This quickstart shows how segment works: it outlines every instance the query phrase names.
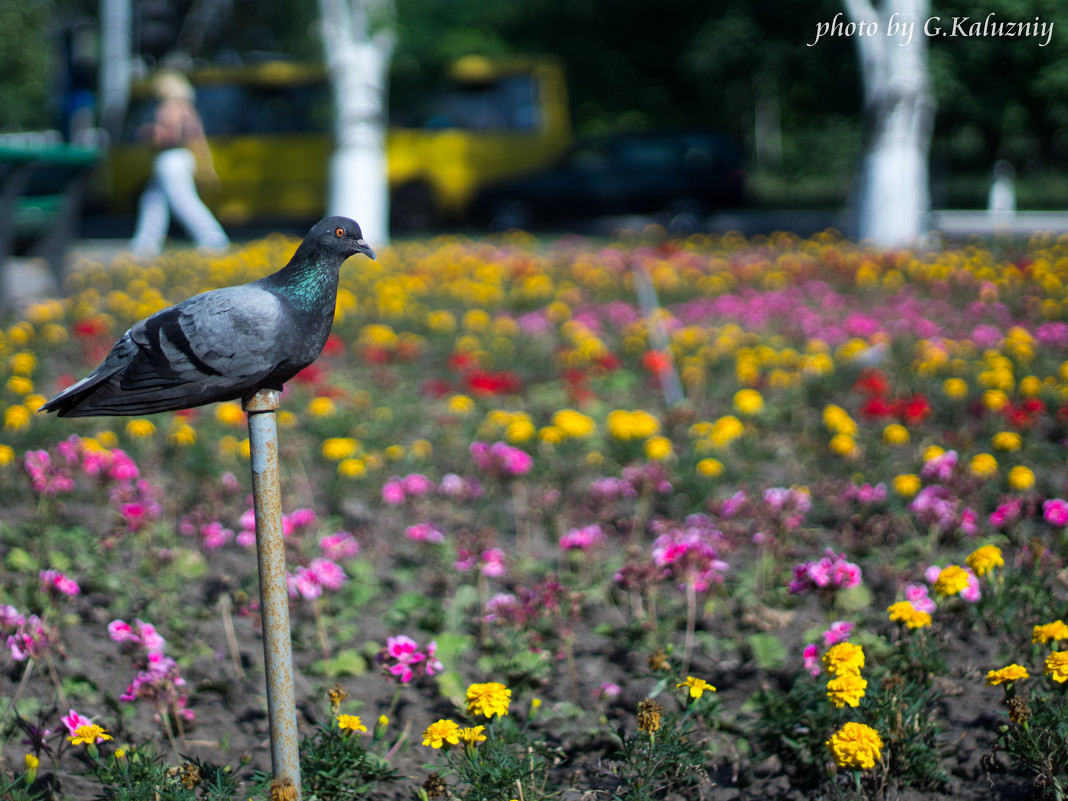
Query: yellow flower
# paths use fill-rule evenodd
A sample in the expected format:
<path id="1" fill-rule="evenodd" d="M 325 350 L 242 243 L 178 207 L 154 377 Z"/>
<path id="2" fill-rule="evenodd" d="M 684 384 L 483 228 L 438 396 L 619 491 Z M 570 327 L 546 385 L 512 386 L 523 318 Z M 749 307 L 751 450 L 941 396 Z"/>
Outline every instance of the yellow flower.
<path id="1" fill-rule="evenodd" d="M 367 474 L 367 467 L 364 461 L 358 458 L 347 458 L 341 460 L 337 466 L 337 471 L 339 475 L 349 478 L 360 478 Z"/>
<path id="2" fill-rule="evenodd" d="M 831 451 L 840 456 L 849 458 L 854 457 L 859 455 L 859 449 L 854 438 L 847 434 L 835 434 L 831 439 L 829 445 Z"/>
<path id="3" fill-rule="evenodd" d="M 1055 682 L 1062 683 L 1068 681 L 1068 652 L 1053 652 L 1045 659 L 1045 669 L 1044 674 L 1050 676 Z"/>
<path id="4" fill-rule="evenodd" d="M 1017 664 L 1012 664 L 1001 669 L 988 671 L 985 681 L 986 686 L 993 686 L 1025 680 L 1029 678 L 1028 671 L 1023 667 Z"/>
<path id="5" fill-rule="evenodd" d="M 759 391 L 749 388 L 745 388 L 736 392 L 733 398 L 733 405 L 735 410 L 742 414 L 750 416 L 760 414 L 764 408 L 764 400 Z"/>
<path id="6" fill-rule="evenodd" d="M 39 758 L 33 754 L 27 753 L 24 758 L 26 770 L 29 771 L 37 769 L 39 765 Z"/>
<path id="7" fill-rule="evenodd" d="M 453 415 L 461 417 L 467 416 L 473 412 L 475 408 L 475 403 L 469 396 L 461 394 L 451 396 L 448 400 L 447 405 L 448 412 Z"/>
<path id="8" fill-rule="evenodd" d="M 822 415 L 825 426 L 834 433 L 855 436 L 857 432 L 858 427 L 856 423 L 842 407 L 832 404 L 830 404 L 824 408 Z"/>
<path id="9" fill-rule="evenodd" d="M 129 421 L 125 427 L 125 431 L 129 436 L 140 439 L 151 437 L 156 431 L 156 425 L 151 421 L 144 418 L 138 418 Z"/>
<path id="10" fill-rule="evenodd" d="M 0 444 L 0 467 L 6 466 L 13 463 L 15 460 L 15 452 L 13 448 L 5 444 Z"/>
<path id="11" fill-rule="evenodd" d="M 344 714 L 337 716 L 338 727 L 343 731 L 351 731 L 357 733 L 366 733 L 367 729 L 359 716 Z"/>
<path id="12" fill-rule="evenodd" d="M 563 409 L 554 414 L 551 421 L 552 425 L 562 430 L 569 438 L 585 438 L 593 435 L 596 431 L 596 424 L 593 418 L 572 409 Z"/>
<path id="13" fill-rule="evenodd" d="M 319 396 L 311 400 L 306 407 L 307 413 L 314 417 L 320 418 L 333 416 L 336 412 L 336 406 L 333 400 L 328 397 Z"/>
<path id="14" fill-rule="evenodd" d="M 677 688 L 687 687 L 689 694 L 692 698 L 699 699 L 706 690 L 710 692 L 715 692 L 716 688 L 703 679 L 690 676 L 687 676 L 684 682 L 675 684 Z"/>
<path id="15" fill-rule="evenodd" d="M 30 427 L 31 415 L 30 410 L 23 406 L 11 406 L 5 410 L 4 417 L 4 426 L 5 430 L 18 433 L 25 431 Z"/>
<path id="16" fill-rule="evenodd" d="M 468 714 L 472 715 L 479 714 L 488 718 L 498 715 L 507 715 L 511 699 L 511 691 L 502 684 L 495 682 L 481 683 L 476 683 L 469 686 L 466 692 Z"/>
<path id="17" fill-rule="evenodd" d="M 724 465 L 717 459 L 709 457 L 699 461 L 696 466 L 696 470 L 698 474 L 707 477 L 714 478 L 720 476 L 725 470 Z"/>
<path id="18" fill-rule="evenodd" d="M 899 601 L 888 607 L 889 619 L 895 622 L 899 622 L 911 629 L 923 628 L 931 624 L 932 618 L 928 612 L 918 610 L 910 601 Z"/>
<path id="19" fill-rule="evenodd" d="M 907 444 L 910 440 L 909 430 L 902 425 L 894 423 L 888 425 L 884 428 L 882 437 L 884 442 L 891 445 L 898 445 Z"/>
<path id="20" fill-rule="evenodd" d="M 961 567 L 956 565 L 951 565 L 941 570 L 934 584 L 934 588 L 937 593 L 944 596 L 951 596 L 956 595 L 968 586 L 968 572 Z"/>
<path id="21" fill-rule="evenodd" d="M 827 685 L 827 697 L 837 709 L 844 706 L 857 707 L 864 696 L 867 685 L 867 681 L 856 674 L 846 673 L 830 680 Z"/>
<path id="22" fill-rule="evenodd" d="M 982 403 L 988 410 L 996 412 L 1001 410 L 1008 404 L 1009 400 L 1005 392 L 997 389 L 989 389 L 983 392 L 982 399 Z"/>
<path id="23" fill-rule="evenodd" d="M 21 351 L 12 355 L 9 363 L 11 371 L 14 375 L 25 376 L 31 375 L 37 365 L 37 357 L 31 352 L 25 351 Z"/>
<path id="24" fill-rule="evenodd" d="M 33 392 L 34 388 L 33 381 L 23 376 L 12 375 L 6 383 L 6 388 L 14 394 L 21 396 L 26 396 Z"/>
<path id="25" fill-rule="evenodd" d="M 455 745 L 459 744 L 460 736 L 460 728 L 458 724 L 450 720 L 440 719 L 424 729 L 422 745 L 437 749 L 442 747 L 446 744 Z"/>
<path id="26" fill-rule="evenodd" d="M 536 435 L 536 428 L 530 420 L 524 417 L 512 421 L 505 429 L 505 436 L 508 441 L 514 444 L 520 444 L 528 441 Z"/>
<path id="27" fill-rule="evenodd" d="M 943 393 L 952 400 L 961 400 L 967 396 L 969 389 L 967 383 L 962 379 L 954 377 L 948 378 L 943 382 L 942 387 Z"/>
<path id="28" fill-rule="evenodd" d="M 998 467 L 997 460 L 991 454 L 985 453 L 979 453 L 972 458 L 970 462 L 970 470 L 973 475 L 979 478 L 989 478 L 997 472 Z"/>
<path id="29" fill-rule="evenodd" d="M 1033 643 L 1044 644 L 1051 641 L 1068 640 L 1068 626 L 1063 621 L 1059 619 L 1051 623 L 1038 625 L 1034 625 L 1031 642 Z"/>
<path id="30" fill-rule="evenodd" d="M 668 438 L 661 436 L 655 436 L 649 438 L 644 444 L 644 451 L 646 458 L 655 461 L 660 461 L 670 457 L 673 453 L 673 447 L 671 442 Z"/>
<path id="31" fill-rule="evenodd" d="M 659 433 L 660 423 L 654 416 L 642 410 L 629 411 L 621 409 L 617 409 L 610 412 L 605 420 L 609 433 L 614 439 L 623 441 L 640 439 L 644 440 Z"/>
<path id="32" fill-rule="evenodd" d="M 484 733 L 485 727 L 481 725 L 473 727 L 461 728 L 459 732 L 459 739 L 466 745 L 474 745 L 480 742 L 484 742 L 487 738 Z"/>
<path id="33" fill-rule="evenodd" d="M 892 482 L 894 490 L 896 493 L 904 498 L 909 498 L 915 495 L 919 490 L 921 486 L 921 481 L 918 475 L 911 474 L 902 474 L 895 477 Z"/>
<path id="34" fill-rule="evenodd" d="M 987 545 L 979 548 L 972 552 L 966 559 L 966 563 L 973 571 L 978 576 L 982 576 L 996 568 L 1004 567 L 1004 560 L 1002 554 L 1001 549 L 994 545 Z"/>
<path id="35" fill-rule="evenodd" d="M 226 425 L 236 426 L 245 423 L 245 414 L 238 402 L 225 402 L 217 404 L 214 413 L 216 420 Z"/>
<path id="36" fill-rule="evenodd" d="M 1020 433 L 1009 431 L 999 431 L 992 438 L 991 443 L 996 450 L 1009 452 L 1018 450 L 1022 444 L 1022 439 Z"/>
<path id="37" fill-rule="evenodd" d="M 1025 491 L 1033 487 L 1035 480 L 1035 474 L 1031 468 L 1021 465 L 1017 465 L 1010 469 L 1008 476 L 1008 483 L 1011 488 L 1018 491 Z"/>
<path id="38" fill-rule="evenodd" d="M 847 642 L 842 642 L 831 647 L 824 655 L 822 659 L 824 666 L 828 673 L 840 676 L 847 674 L 859 675 L 860 670 L 864 667 L 865 661 L 863 650 L 860 646 Z"/>
<path id="39" fill-rule="evenodd" d="M 87 745 L 94 745 L 99 741 L 112 740 L 111 736 L 107 734 L 105 730 L 96 724 L 87 724 L 81 726 L 76 729 L 73 735 L 69 735 L 67 739 L 74 745 L 84 744 Z"/>
<path id="40" fill-rule="evenodd" d="M 355 439 L 351 437 L 336 437 L 324 440 L 321 447 L 321 453 L 324 459 L 331 461 L 338 461 L 355 456 L 359 450 L 359 442 Z"/>
<path id="41" fill-rule="evenodd" d="M 194 428 L 187 423 L 179 423 L 168 430 L 167 437 L 168 442 L 179 447 L 188 447 L 195 444 L 197 436 Z"/>
<path id="42" fill-rule="evenodd" d="M 838 767 L 846 769 L 871 769 L 881 757 L 882 740 L 877 730 L 864 724 L 853 722 L 846 722 L 825 744 Z"/>

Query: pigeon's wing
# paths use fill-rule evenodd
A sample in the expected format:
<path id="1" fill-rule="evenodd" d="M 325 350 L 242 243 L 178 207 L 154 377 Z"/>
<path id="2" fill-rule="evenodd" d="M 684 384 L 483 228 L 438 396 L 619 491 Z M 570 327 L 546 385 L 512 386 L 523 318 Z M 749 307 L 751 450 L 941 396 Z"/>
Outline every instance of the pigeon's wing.
<path id="1" fill-rule="evenodd" d="M 278 351 L 287 320 L 281 301 L 269 291 L 248 284 L 201 294 L 135 324 L 113 348 L 111 354 L 92 374 L 48 402 L 42 409 L 59 410 L 60 416 L 113 415 L 133 415 L 188 408 L 240 396 L 272 372 L 285 353 Z"/>

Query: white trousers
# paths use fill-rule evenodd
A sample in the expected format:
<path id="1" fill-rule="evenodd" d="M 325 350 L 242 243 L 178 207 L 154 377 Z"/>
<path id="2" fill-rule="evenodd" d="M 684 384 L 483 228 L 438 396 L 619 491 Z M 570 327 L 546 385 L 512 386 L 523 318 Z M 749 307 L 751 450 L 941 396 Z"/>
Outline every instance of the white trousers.
<path id="1" fill-rule="evenodd" d="M 229 239 L 219 223 L 199 197 L 194 180 L 196 165 L 194 154 L 185 148 L 173 148 L 159 152 L 154 159 L 152 175 L 139 201 L 138 218 L 134 234 L 130 244 L 131 252 L 140 257 L 151 257 L 160 254 L 166 238 L 172 212 L 186 229 L 198 247 L 206 249 L 221 249 L 229 246 Z"/>

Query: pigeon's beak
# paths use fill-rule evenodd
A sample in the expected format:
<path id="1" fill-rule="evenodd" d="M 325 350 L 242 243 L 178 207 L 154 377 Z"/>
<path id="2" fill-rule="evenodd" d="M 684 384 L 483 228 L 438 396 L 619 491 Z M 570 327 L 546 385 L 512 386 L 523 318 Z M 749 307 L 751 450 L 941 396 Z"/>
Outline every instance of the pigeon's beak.
<path id="1" fill-rule="evenodd" d="M 363 238 L 356 240 L 356 246 L 359 252 L 363 253 L 371 259 L 376 261 L 376 256 L 373 250 Z"/>

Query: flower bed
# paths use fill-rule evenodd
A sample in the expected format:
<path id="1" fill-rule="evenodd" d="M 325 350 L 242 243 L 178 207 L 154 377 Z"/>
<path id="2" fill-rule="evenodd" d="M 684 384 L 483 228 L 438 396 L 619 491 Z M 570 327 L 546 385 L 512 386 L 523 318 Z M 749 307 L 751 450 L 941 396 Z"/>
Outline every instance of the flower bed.
<path id="1" fill-rule="evenodd" d="M 278 419 L 306 795 L 489 798 L 719 798 L 849 794 L 1016 798 L 1031 786 L 1056 796 L 1068 776 L 1062 691 L 1068 678 L 1063 570 L 1068 512 L 1064 441 L 1068 418 L 1068 240 L 1040 237 L 991 249 L 974 245 L 928 254 L 870 251 L 829 233 L 803 240 L 792 236 L 542 242 L 518 235 L 485 242 L 450 238 L 399 244 L 343 271 L 334 330 L 323 356 L 288 385 Z M 83 264 L 70 279 L 69 299 L 39 304 L 0 328 L 0 475 L 6 500 L 0 531 L 0 622 L 4 637 L 1 719 L 6 792 L 19 799 L 56 789 L 72 798 L 137 782 L 167 787 L 168 798 L 286 796 L 269 786 L 246 420 L 236 402 L 140 419 L 62 420 L 34 413 L 48 394 L 86 373 L 130 323 L 201 290 L 255 279 L 283 263 L 297 243 L 276 236 L 213 259 L 176 251 L 153 263 Z M 642 310 L 636 287 L 649 281 L 661 305 Z"/>

